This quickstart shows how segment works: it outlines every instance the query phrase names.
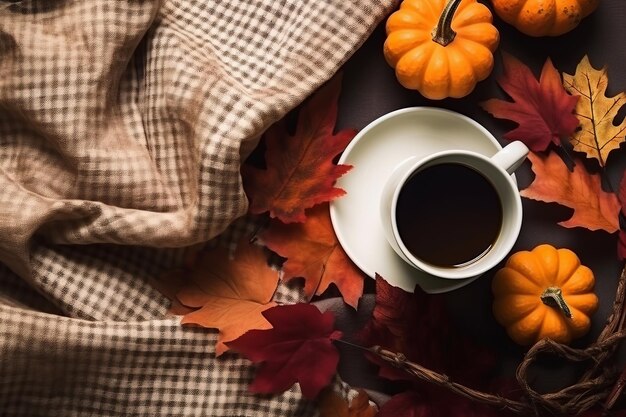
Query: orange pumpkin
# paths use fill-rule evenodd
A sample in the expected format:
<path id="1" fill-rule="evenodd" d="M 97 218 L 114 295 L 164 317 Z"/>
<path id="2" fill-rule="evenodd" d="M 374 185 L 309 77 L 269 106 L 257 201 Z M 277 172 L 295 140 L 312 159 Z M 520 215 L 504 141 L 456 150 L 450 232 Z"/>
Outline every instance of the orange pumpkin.
<path id="1" fill-rule="evenodd" d="M 597 309 L 598 299 L 593 290 L 595 281 L 592 271 L 581 263 L 575 253 L 567 249 L 557 249 L 550 245 L 545 244 L 536 247 L 531 251 L 523 251 L 512 254 L 502 269 L 497 272 L 492 283 L 494 298 L 493 310 L 496 320 L 505 327 L 510 337 L 519 344 L 528 345 L 544 338 L 549 338 L 557 342 L 566 344 L 588 332 L 591 323 L 590 316 Z"/>
<path id="2" fill-rule="evenodd" d="M 505 21 L 527 35 L 538 37 L 543 36 L 557 36 L 569 32 L 577 26 L 583 18 L 587 16 L 597 8 L 600 0 L 492 0 L 493 7 L 497 15 Z"/>
<path id="3" fill-rule="evenodd" d="M 397 11 L 390 16 L 386 24 L 387 38 L 384 45 L 384 55 L 387 61 L 395 70 L 397 79 L 405 88 L 417 90 L 426 97 L 432 99 L 442 99 L 448 97 L 460 98 L 469 94 L 475 87 L 478 82 L 486 78 L 493 69 L 493 54 L 499 42 L 499 32 L 492 24 L 492 15 L 488 8 L 475 0 L 404 0 Z"/>

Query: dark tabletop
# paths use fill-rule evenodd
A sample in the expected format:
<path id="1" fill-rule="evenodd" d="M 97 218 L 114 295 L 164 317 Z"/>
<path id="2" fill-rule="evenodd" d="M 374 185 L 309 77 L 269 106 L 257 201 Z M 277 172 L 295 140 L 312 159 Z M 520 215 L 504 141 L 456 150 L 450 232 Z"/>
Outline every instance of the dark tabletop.
<path id="1" fill-rule="evenodd" d="M 516 126 L 511 122 L 495 119 L 478 106 L 479 102 L 495 97 L 502 98 L 506 97 L 495 81 L 502 72 L 501 52 L 508 52 L 530 66 L 538 75 L 546 59 L 550 57 L 558 71 L 574 74 L 578 62 L 587 54 L 594 68 L 608 66 L 609 85 L 607 95 L 611 96 L 626 89 L 626 0 L 602 0 L 599 8 L 572 32 L 555 38 L 532 38 L 522 34 L 496 17 L 495 24 L 500 32 L 501 40 L 493 73 L 488 79 L 480 83 L 472 94 L 464 98 L 433 101 L 425 99 L 417 92 L 404 89 L 396 80 L 393 70 L 385 62 L 382 51 L 385 35 L 383 22 L 343 68 L 343 89 L 340 99 L 339 128 L 350 127 L 360 129 L 381 115 L 400 108 L 415 106 L 433 106 L 453 110 L 471 117 L 483 125 L 503 144 L 502 135 Z M 578 254 L 582 262 L 593 270 L 596 277 L 596 292 L 600 299 L 600 307 L 593 317 L 592 331 L 585 337 L 575 342 L 574 346 L 585 346 L 594 340 L 604 325 L 613 303 L 617 281 L 623 265 L 617 259 L 617 234 L 612 235 L 602 231 L 592 232 L 581 228 L 567 229 L 556 224 L 570 217 L 572 211 L 561 206 L 522 199 L 524 211 L 522 231 L 513 251 L 531 249 L 540 243 L 549 243 L 557 247 L 566 247 Z M 490 287 L 496 268 L 468 286 L 446 294 L 449 307 L 461 330 L 478 339 L 487 341 L 504 354 L 500 369 L 503 374 L 512 374 L 522 358 L 525 351 L 511 342 L 503 330 L 495 321 L 491 312 L 492 297 Z M 559 367 L 544 365 L 538 387 L 551 390 L 563 385 L 575 375 L 576 370 L 571 367 Z M 344 365 L 344 378 L 353 385 L 382 388 L 369 378 L 372 369 L 358 361 Z M 626 151 L 623 147 L 611 153 L 608 161 L 609 173 L 612 183 L 616 188 L 626 163 Z M 534 177 L 527 161 L 516 174 L 520 189 L 528 186 Z M 356 328 L 361 324 L 355 315 L 352 323 L 344 324 Z M 626 109 L 622 109 L 617 117 L 623 119 Z"/>

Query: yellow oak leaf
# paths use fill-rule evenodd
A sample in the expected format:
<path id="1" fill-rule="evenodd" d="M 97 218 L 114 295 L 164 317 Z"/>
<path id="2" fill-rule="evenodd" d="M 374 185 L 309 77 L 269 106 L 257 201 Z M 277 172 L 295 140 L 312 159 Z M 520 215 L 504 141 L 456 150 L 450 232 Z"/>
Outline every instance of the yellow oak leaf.
<path id="1" fill-rule="evenodd" d="M 612 234 L 620 229 L 618 217 L 621 207 L 616 195 L 605 191 L 601 187 L 601 179 L 599 175 L 588 173 L 581 161 L 577 160 L 573 171 L 569 171 L 562 159 L 553 151 L 546 156 L 531 152 L 528 157 L 532 164 L 532 169 L 536 176 L 530 186 L 519 193 L 524 197 L 545 202 L 555 202 L 575 210 L 571 219 L 558 223 L 565 228 L 582 227 L 592 230 L 604 230 Z"/>
<path id="2" fill-rule="evenodd" d="M 227 248 L 217 247 L 199 255 L 191 269 L 189 282 L 176 294 L 176 298 L 183 306 L 194 309 L 183 316 L 181 324 L 194 324 L 219 330 L 218 340 L 215 348 L 217 357 L 229 349 L 224 342 L 232 341 L 252 329 L 264 330 L 272 327 L 261 313 L 267 309 L 276 305 L 272 299 L 278 284 L 279 273 L 268 266 L 267 257 L 262 247 L 251 244 L 246 240 L 242 240 L 238 244 L 232 259 Z"/>
<path id="3" fill-rule="evenodd" d="M 618 112 L 626 102 L 626 93 L 622 92 L 613 97 L 606 97 L 606 91 L 608 84 L 608 77 L 606 67 L 597 70 L 591 66 L 589 59 L 586 55 L 578 65 L 574 75 L 563 74 L 564 86 L 567 91 L 574 95 L 581 96 L 574 111 L 581 123 L 581 129 L 574 133 L 571 139 L 575 150 L 585 153 L 588 157 L 597 159 L 601 166 L 605 166 L 608 155 L 612 150 L 618 148 L 621 142 L 625 141 L 626 129 L 626 119 L 618 125 L 614 125 L 613 121 Z"/>

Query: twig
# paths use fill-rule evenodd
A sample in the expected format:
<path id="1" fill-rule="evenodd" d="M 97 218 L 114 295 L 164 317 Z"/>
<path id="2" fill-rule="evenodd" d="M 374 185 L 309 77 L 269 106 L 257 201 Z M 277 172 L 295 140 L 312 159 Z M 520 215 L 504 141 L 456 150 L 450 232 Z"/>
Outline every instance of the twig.
<path id="1" fill-rule="evenodd" d="M 520 402 L 497 395 L 479 391 L 453 381 L 446 375 L 431 370 L 408 360 L 402 353 L 398 353 L 376 346 L 368 348 L 342 340 L 335 341 L 375 354 L 383 360 L 404 371 L 420 380 L 442 387 L 465 398 L 525 416 L 535 415 L 539 416 L 546 412 L 552 415 L 578 415 L 604 402 L 605 409 L 610 409 L 617 401 L 626 385 L 626 368 L 619 377 L 607 363 L 612 359 L 619 345 L 626 337 L 626 266 L 622 271 L 618 284 L 613 309 L 604 328 L 595 342 L 585 349 L 577 349 L 546 339 L 538 342 L 529 350 L 516 372 L 517 380 L 526 395 Z M 553 393 L 540 394 L 530 387 L 528 380 L 528 370 L 539 356 L 546 353 L 555 355 L 572 362 L 591 361 L 591 368 L 574 384 Z M 607 394 L 612 386 L 611 392 Z"/>
<path id="2" fill-rule="evenodd" d="M 447 375 L 436 372 L 407 360 L 403 354 L 390 351 L 379 346 L 375 346 L 368 349 L 368 351 L 375 354 L 383 360 L 423 381 L 445 388 L 454 393 L 464 397 L 481 403 L 508 410 L 518 414 L 527 415 L 534 414 L 534 411 L 530 405 L 526 403 L 505 398 L 501 396 L 482 392 L 453 381 Z"/>

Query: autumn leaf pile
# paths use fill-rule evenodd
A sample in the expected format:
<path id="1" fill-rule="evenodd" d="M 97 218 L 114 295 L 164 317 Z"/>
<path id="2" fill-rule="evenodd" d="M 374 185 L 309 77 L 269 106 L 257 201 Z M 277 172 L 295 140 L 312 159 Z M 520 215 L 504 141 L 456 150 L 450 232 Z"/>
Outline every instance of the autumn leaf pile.
<path id="1" fill-rule="evenodd" d="M 335 131 L 340 78 L 334 78 L 301 106 L 293 134 L 284 120 L 269 128 L 262 141 L 263 158 L 242 167 L 243 184 L 250 201 L 249 212 L 261 226 L 253 236 L 244 236 L 233 252 L 219 246 L 197 252 L 188 266 L 160 289 L 172 299 L 172 313 L 182 315 L 181 324 L 201 326 L 217 330 L 216 356 L 232 350 L 258 365 L 250 390 L 262 394 L 280 393 L 298 383 L 304 397 L 316 399 L 322 416 L 431 416 L 436 415 L 497 416 L 503 413 L 420 382 L 370 353 L 368 357 L 379 366 L 379 377 L 405 384 L 403 389 L 377 410 L 362 390 L 350 402 L 330 389 L 339 361 L 338 343 L 344 343 L 332 312 L 321 312 L 312 304 L 278 305 L 273 299 L 279 283 L 299 283 L 309 302 L 334 287 L 348 305 L 356 310 L 363 292 L 364 276 L 343 251 L 332 228 L 328 203 L 346 193 L 334 183 L 352 167 L 333 162 L 357 133 L 353 130 Z M 605 97 L 608 80 L 606 70 L 595 70 L 585 57 L 573 75 L 560 74 L 548 59 L 538 80 L 529 68 L 511 56 L 504 55 L 504 73 L 497 81 L 511 100 L 491 99 L 480 105 L 494 117 L 514 121 L 518 126 L 506 134 L 505 139 L 524 141 L 532 151 L 529 157 L 536 178 L 521 194 L 526 198 L 563 205 L 573 210 L 571 217 L 558 223 L 565 227 L 579 227 L 619 234 L 618 253 L 621 258 L 626 257 L 626 236 L 619 226 L 619 216 L 626 211 L 619 201 L 626 201 L 626 179 L 615 193 L 604 174 L 610 152 L 623 142 L 626 123 L 613 124 L 613 119 L 626 100 L 624 93 L 612 98 Z M 493 380 L 493 369 L 498 360 L 495 353 L 458 333 L 447 315 L 443 296 L 427 295 L 417 287 L 412 294 L 392 286 L 382 277 L 376 276 L 375 306 L 371 319 L 358 336 L 362 347 L 378 346 L 403 354 L 406 359 L 444 374 L 466 385 L 511 397 L 511 392 L 519 392 L 511 381 Z"/>
<path id="2" fill-rule="evenodd" d="M 250 200 L 250 214 L 269 213 L 270 219 L 268 227 L 258 234 L 258 238 L 267 248 L 286 259 L 283 265 L 283 280 L 304 279 L 304 291 L 309 298 L 322 294 L 334 283 L 348 304 L 356 308 L 363 291 L 363 274 L 349 259 L 339 244 L 331 224 L 328 202 L 346 192 L 334 186 L 336 179 L 350 170 L 351 166 L 334 164 L 333 159 L 344 150 L 356 133 L 353 129 L 333 133 L 336 121 L 340 79 L 336 78 L 314 95 L 302 108 L 299 114 L 295 135 L 290 135 L 282 122 L 274 126 L 266 134 L 265 169 L 244 165 L 242 172 L 245 190 Z"/>
<path id="3" fill-rule="evenodd" d="M 548 58 L 538 80 L 531 70 L 512 56 L 504 55 L 504 73 L 497 81 L 512 101 L 491 98 L 481 106 L 495 117 L 514 121 L 518 126 L 505 135 L 506 139 L 523 141 L 533 151 L 529 156 L 536 179 L 528 187 L 520 192 L 523 197 L 548 203 L 557 203 L 573 210 L 571 217 L 562 221 L 560 225 L 568 228 L 579 227 L 619 234 L 617 254 L 621 260 L 626 256 L 625 237 L 619 226 L 620 212 L 625 213 L 626 181 L 622 180 L 618 188 L 612 185 L 606 171 L 609 154 L 624 142 L 626 134 L 626 120 L 616 125 L 614 120 L 626 101 L 626 93 L 621 93 L 614 97 L 607 97 L 608 76 L 606 69 L 596 70 L 585 55 L 573 75 L 559 73 Z"/>
<path id="4" fill-rule="evenodd" d="M 346 193 L 335 186 L 336 179 L 350 170 L 351 166 L 334 164 L 333 160 L 342 152 L 357 132 L 350 129 L 334 132 L 340 84 L 338 76 L 306 101 L 299 110 L 295 133 L 291 134 L 282 120 L 267 131 L 262 142 L 265 152 L 262 164 L 247 163 L 242 168 L 242 177 L 245 191 L 250 201 L 249 215 L 259 217 L 255 220 L 263 226 L 252 236 L 245 236 L 238 242 L 234 251 L 218 246 L 199 251 L 192 256 L 187 269 L 169 275 L 158 288 L 172 299 L 171 313 L 182 315 L 182 325 L 197 325 L 218 331 L 215 353 L 219 356 L 233 349 L 260 365 L 257 376 L 250 386 L 251 391 L 259 393 L 275 393 L 285 391 L 298 382 L 304 397 L 317 398 L 336 373 L 339 355 L 333 341 L 341 338 L 341 332 L 334 330 L 334 316 L 330 313 L 321 313 L 314 305 L 303 303 L 279 306 L 273 301 L 279 282 L 301 281 L 304 295 L 310 300 L 334 286 L 348 305 L 356 309 L 363 292 L 364 275 L 350 260 L 339 244 L 331 223 L 328 203 Z M 355 403 L 344 403 L 347 412 L 372 416 L 368 401 L 363 402 L 363 396 Z M 337 404 L 338 400 L 326 392 L 322 404 Z"/>
<path id="5" fill-rule="evenodd" d="M 332 162 L 356 134 L 353 129 L 334 132 L 341 79 L 334 78 L 300 107 L 293 135 L 282 121 L 269 129 L 262 142 L 265 153 L 260 163 L 244 165 L 242 169 L 244 188 L 250 200 L 250 213 L 262 225 L 253 236 L 244 236 L 233 251 L 221 246 L 201 250 L 192 256 L 186 269 L 173 273 L 160 289 L 172 299 L 172 313 L 182 315 L 182 325 L 195 325 L 217 330 L 216 357 L 233 350 L 259 365 L 249 389 L 254 393 L 269 394 L 285 391 L 297 383 L 305 397 L 317 399 L 322 416 L 374 416 L 377 412 L 363 391 L 349 402 L 328 388 L 337 372 L 339 353 L 335 343 L 342 341 L 342 335 L 335 327 L 333 313 L 320 311 L 312 304 L 277 305 L 273 298 L 280 281 L 301 283 L 302 292 L 310 300 L 333 287 L 342 295 L 346 304 L 356 309 L 363 292 L 364 275 L 351 261 L 338 243 L 329 216 L 329 202 L 346 192 L 334 186 L 336 179 L 348 172 L 351 167 Z M 444 371 L 453 370 L 459 363 L 450 363 L 434 343 L 424 352 L 409 347 L 429 345 L 419 342 L 419 337 L 448 344 L 452 341 L 452 326 L 444 324 L 445 314 L 440 298 L 431 300 L 423 293 L 412 294 L 391 286 L 380 276 L 377 281 L 376 307 L 372 321 L 363 334 L 362 343 L 391 347 L 408 352 L 411 359 L 422 361 Z M 381 376 L 396 379 L 408 379 L 399 372 L 381 364 Z M 434 405 L 420 396 L 408 396 L 425 409 Z M 390 402 L 389 408 L 406 401 L 406 396 Z M 491 354 L 485 354 L 485 365 L 493 363 Z M 468 355 L 478 352 L 463 345 Z M 444 402 L 446 398 L 440 395 L 432 397 Z M 399 319 L 395 325 L 388 314 Z M 468 356 L 459 356 L 463 362 Z"/>

